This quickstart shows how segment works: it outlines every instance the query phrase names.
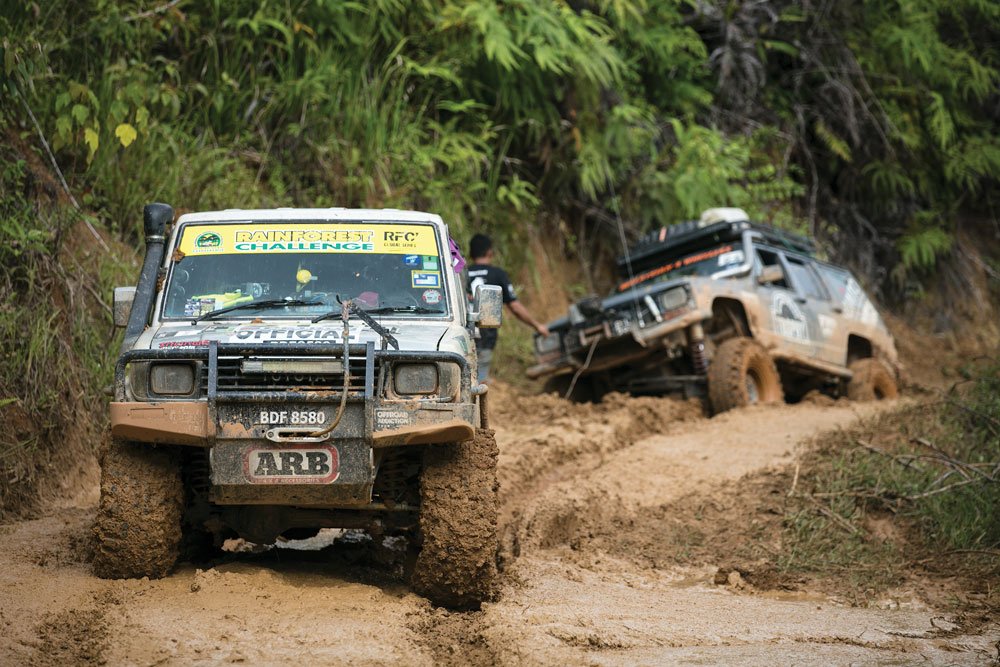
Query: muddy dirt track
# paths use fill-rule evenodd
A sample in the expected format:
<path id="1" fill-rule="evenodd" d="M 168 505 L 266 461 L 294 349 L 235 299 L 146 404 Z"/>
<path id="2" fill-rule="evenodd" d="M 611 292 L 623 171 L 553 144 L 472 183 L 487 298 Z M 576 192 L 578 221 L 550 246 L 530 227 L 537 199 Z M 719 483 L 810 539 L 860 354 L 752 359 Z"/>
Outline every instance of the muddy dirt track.
<path id="1" fill-rule="evenodd" d="M 186 564 L 163 581 L 103 581 L 92 576 L 88 562 L 96 492 L 93 479 L 42 518 L 0 527 L 0 663 L 44 665 L 67 664 L 525 664 L 987 664 L 996 651 L 997 629 L 965 636 L 948 615 L 926 607 L 913 592 L 899 591 L 872 608 L 851 607 L 846 601 L 806 590 L 759 593 L 733 573 L 719 581 L 717 573 L 729 554 L 699 565 L 680 567 L 658 558 L 665 548 L 656 520 L 670 521 L 664 506 L 692 492 L 712 496 L 724 483 L 749 473 L 793 461 L 797 446 L 823 431 L 845 426 L 880 407 L 871 404 L 801 405 L 746 409 L 707 420 L 695 404 L 659 399 L 613 397 L 600 406 L 571 405 L 552 397 L 524 397 L 498 385 L 491 393 L 492 419 L 500 447 L 503 588 L 499 599 L 475 613 L 448 613 L 412 593 L 359 539 L 342 539 L 320 550 L 273 549 L 263 553 L 230 554 L 200 569 Z"/>

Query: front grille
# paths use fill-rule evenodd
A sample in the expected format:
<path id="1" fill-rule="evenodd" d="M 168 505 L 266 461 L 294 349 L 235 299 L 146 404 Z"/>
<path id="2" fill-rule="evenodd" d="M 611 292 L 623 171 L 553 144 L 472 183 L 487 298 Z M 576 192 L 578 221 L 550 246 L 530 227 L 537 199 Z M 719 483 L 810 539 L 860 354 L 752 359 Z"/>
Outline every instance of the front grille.
<path id="1" fill-rule="evenodd" d="M 339 391 L 343 388 L 344 378 L 342 373 L 318 375 L 260 372 L 249 373 L 242 371 L 242 361 L 247 360 L 256 360 L 264 357 L 248 356 L 220 356 L 218 356 L 218 366 L 217 392 L 277 391 Z M 350 381 L 348 387 L 348 392 L 365 391 L 366 361 L 365 356 L 350 356 Z M 208 393 L 208 368 L 207 364 L 202 367 L 201 380 L 201 387 L 203 395 Z M 277 359 L 301 361 L 314 361 L 325 358 L 312 356 L 310 357 L 265 357 L 269 360 Z"/>

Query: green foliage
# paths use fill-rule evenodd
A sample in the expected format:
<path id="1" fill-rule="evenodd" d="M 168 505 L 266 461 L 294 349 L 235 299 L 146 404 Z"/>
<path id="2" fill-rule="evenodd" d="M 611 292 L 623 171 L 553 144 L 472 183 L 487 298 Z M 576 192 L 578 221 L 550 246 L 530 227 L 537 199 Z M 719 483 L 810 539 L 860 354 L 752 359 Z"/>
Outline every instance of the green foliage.
<path id="1" fill-rule="evenodd" d="M 971 567 L 990 567 L 989 554 L 1000 548 L 1000 515 L 995 511 L 1000 501 L 1000 367 L 990 365 L 977 369 L 969 385 L 949 391 L 933 403 L 908 406 L 882 416 L 855 431 L 832 435 L 825 448 L 804 462 L 800 499 L 788 512 L 783 567 L 794 570 L 842 569 L 860 584 L 884 586 L 892 583 L 906 562 L 926 552 L 943 557 L 954 551 L 971 554 L 965 561 Z M 873 532 L 874 522 L 880 521 L 893 527 Z"/>
<path id="2" fill-rule="evenodd" d="M 38 474 L 53 466 L 72 464 L 72 458 L 95 446 L 101 425 L 98 388 L 111 382 L 113 345 L 109 345 L 110 313 L 94 295 L 110 293 L 111 285 L 122 282 L 126 267 L 124 260 L 108 255 L 94 245 L 97 255 L 88 259 L 65 248 L 87 245 L 79 240 L 66 244 L 66 239 L 76 233 L 88 234 L 79 214 L 52 201 L 55 184 L 6 147 L 0 146 L 0 271 L 0 417 L 6 427 L 0 433 L 0 513 L 22 503 Z M 70 446 L 69 439 L 88 443 L 82 447 Z"/>

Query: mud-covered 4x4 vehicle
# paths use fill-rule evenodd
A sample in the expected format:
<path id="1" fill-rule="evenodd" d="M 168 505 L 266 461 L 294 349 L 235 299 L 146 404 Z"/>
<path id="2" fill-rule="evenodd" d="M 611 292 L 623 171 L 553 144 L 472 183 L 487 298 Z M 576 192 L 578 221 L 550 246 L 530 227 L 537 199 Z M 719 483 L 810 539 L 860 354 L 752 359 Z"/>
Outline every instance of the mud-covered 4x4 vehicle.
<path id="1" fill-rule="evenodd" d="M 548 376 L 547 389 L 590 401 L 610 390 L 707 396 L 715 413 L 748 404 L 800 398 L 813 389 L 861 400 L 894 397 L 897 393 L 898 358 L 891 335 L 855 278 L 845 269 L 817 260 L 811 241 L 750 220 L 740 209 L 709 209 L 697 220 L 652 232 L 618 262 L 620 281 L 614 294 L 604 299 L 588 298 L 571 305 L 568 317 L 549 323 L 550 336 L 535 338 L 536 362 L 527 373 L 535 378 Z"/>
<path id="2" fill-rule="evenodd" d="M 146 255 L 137 287 L 116 289 L 116 322 L 126 328 L 115 377 L 110 440 L 103 456 L 95 570 L 103 577 L 165 576 L 185 550 L 201 551 L 237 535 L 257 544 L 308 537 L 324 527 L 367 529 L 376 540 L 405 535 L 410 546 L 405 568 L 415 589 L 437 603 L 460 608 L 474 607 L 491 592 L 496 568 L 496 445 L 484 422 L 484 386 L 476 382 L 474 329 L 500 325 L 500 288 L 480 287 L 469 308 L 451 253 L 447 228 L 437 215 L 394 210 L 290 209 L 183 214 L 170 229 L 174 211 L 162 203 L 145 208 Z"/>

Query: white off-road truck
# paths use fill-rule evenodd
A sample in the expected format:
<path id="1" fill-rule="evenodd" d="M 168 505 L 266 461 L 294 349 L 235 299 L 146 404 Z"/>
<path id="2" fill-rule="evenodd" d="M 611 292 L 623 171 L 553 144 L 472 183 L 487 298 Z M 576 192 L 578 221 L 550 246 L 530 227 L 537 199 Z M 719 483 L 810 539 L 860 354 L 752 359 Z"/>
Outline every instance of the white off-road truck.
<path id="1" fill-rule="evenodd" d="M 377 539 L 405 535 L 410 545 L 407 569 L 413 587 L 434 602 L 456 608 L 474 608 L 491 593 L 496 573 L 497 448 L 485 421 L 485 386 L 476 382 L 475 328 L 500 326 L 500 288 L 480 287 L 469 305 L 451 249 L 447 227 L 438 215 L 410 211 L 329 209 L 232 210 L 181 215 L 175 224 L 171 207 L 153 203 L 144 209 L 146 255 L 137 286 L 115 290 L 115 320 L 125 329 L 110 408 L 110 438 L 102 457 L 101 501 L 96 523 L 96 573 L 109 578 L 166 576 L 185 549 L 201 549 L 236 535 L 258 544 L 311 536 L 322 528 L 361 528 Z"/>
<path id="2" fill-rule="evenodd" d="M 548 324 L 550 336 L 535 338 L 536 364 L 527 371 L 530 378 L 547 378 L 546 388 L 579 400 L 595 400 L 612 390 L 644 394 L 674 393 L 706 397 L 714 413 L 750 404 L 801 398 L 813 390 L 865 400 L 896 397 L 899 366 L 894 340 L 872 302 L 848 269 L 818 259 L 812 240 L 751 220 L 741 209 L 719 208 L 705 211 L 700 219 L 662 228 L 647 235 L 618 262 L 619 284 L 607 298 L 588 297 L 572 305 L 567 316 Z"/>

